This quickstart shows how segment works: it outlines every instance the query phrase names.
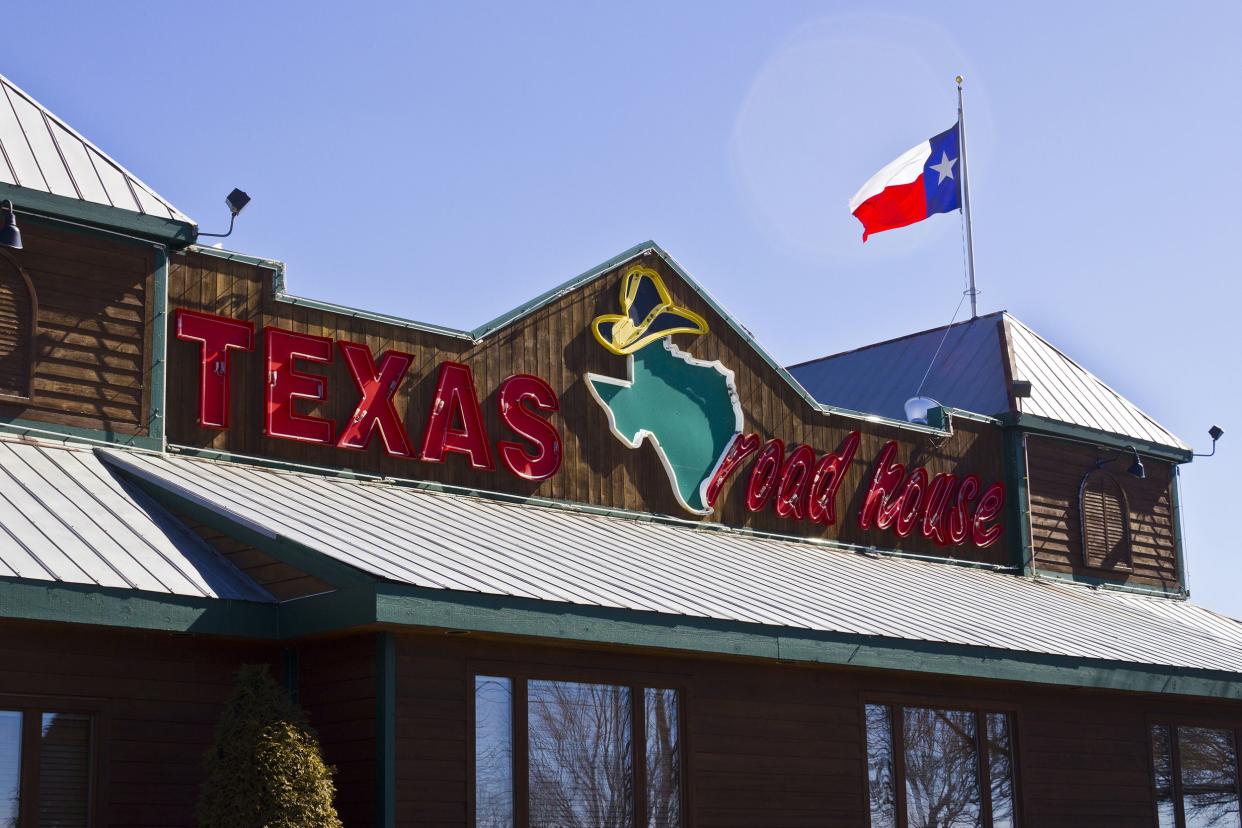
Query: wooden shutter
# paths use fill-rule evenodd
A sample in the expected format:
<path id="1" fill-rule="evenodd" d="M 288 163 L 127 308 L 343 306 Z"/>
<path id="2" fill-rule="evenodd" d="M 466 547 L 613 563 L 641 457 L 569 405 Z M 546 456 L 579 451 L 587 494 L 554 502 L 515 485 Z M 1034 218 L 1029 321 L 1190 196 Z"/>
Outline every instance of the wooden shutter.
<path id="1" fill-rule="evenodd" d="M 1079 512 L 1084 562 L 1089 567 L 1108 569 L 1131 567 L 1131 546 L 1129 512 L 1125 493 L 1119 481 L 1106 471 L 1095 469 L 1085 476 L 1080 487 Z"/>
<path id="2" fill-rule="evenodd" d="M 28 398 L 30 393 L 34 340 L 34 322 L 36 307 L 33 289 L 25 275 L 7 258 L 0 257 L 0 396 Z"/>

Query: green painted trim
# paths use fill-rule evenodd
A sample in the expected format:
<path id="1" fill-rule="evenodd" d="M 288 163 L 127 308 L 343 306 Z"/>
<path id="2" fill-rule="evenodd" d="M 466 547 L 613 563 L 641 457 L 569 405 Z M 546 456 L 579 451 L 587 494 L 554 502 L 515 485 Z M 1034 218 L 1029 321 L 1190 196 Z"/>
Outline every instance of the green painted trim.
<path id="1" fill-rule="evenodd" d="M 1124 449 L 1132 444 L 1142 454 L 1176 463 L 1190 462 L 1193 453 L 1189 450 L 1153 443 L 1135 438 L 1062 422 L 1035 415 L 1016 413 L 1010 413 L 1000 416 L 1001 423 L 1006 427 L 1017 428 L 1033 433 L 1062 437 L 1116 449 Z"/>
<path id="2" fill-rule="evenodd" d="M 177 247 L 185 246 L 194 241 L 197 231 L 195 224 L 173 219 L 163 219 L 127 210 L 43 192 L 0 182 L 0 200 L 8 199 L 12 201 L 18 214 L 45 217 L 53 220 L 63 218 L 117 231 Z"/>
<path id="3" fill-rule="evenodd" d="M 154 287 L 151 346 L 152 350 L 148 410 L 148 433 L 151 440 L 158 441 L 161 452 L 165 446 L 167 351 L 169 266 L 168 255 L 164 247 L 156 247 L 155 252 Z"/>
<path id="4" fill-rule="evenodd" d="M 168 510 L 185 514 L 197 521 L 226 534 L 304 572 L 338 587 L 366 585 L 375 582 L 373 576 L 281 535 L 270 535 L 257 531 L 238 519 L 208 506 L 201 502 L 136 473 L 132 468 L 115 464 L 111 465 Z"/>
<path id="5" fill-rule="evenodd" d="M 376 772 L 377 824 L 383 828 L 392 828 L 396 823 L 395 791 L 396 787 L 396 672 L 394 635 L 389 631 L 377 633 L 376 650 Z"/>
<path id="6" fill-rule="evenodd" d="M 1020 431 L 1009 429 L 1004 432 L 1004 471 L 1006 488 L 1009 493 L 1006 508 L 1011 548 L 1011 562 L 1026 576 L 1033 574 L 1033 545 L 1031 529 L 1029 503 L 1029 477 L 1026 458 L 1025 435 Z"/>
<path id="7" fill-rule="evenodd" d="M 296 646 L 287 646 L 282 651 L 282 676 L 284 685 L 289 698 L 295 705 L 300 704 L 300 672 L 299 653 Z"/>
<path id="8" fill-rule="evenodd" d="M 1167 589 L 1142 585 L 1122 583 L 1102 577 L 1082 574 L 1066 573 L 1037 569 L 1032 576 L 1037 579 L 1053 580 L 1095 587 L 1105 590 L 1176 599 L 1185 598 L 1187 594 L 1179 588 L 1175 589 Z"/>
<path id="9" fill-rule="evenodd" d="M 368 626 L 376 623 L 375 585 L 344 588 L 331 592 L 289 600 L 280 604 L 280 630 L 282 639 L 294 639 L 336 631 Z"/>
<path id="10" fill-rule="evenodd" d="M 1242 674 L 1087 659 L 942 643 L 813 631 L 518 598 L 381 584 L 377 594 L 377 616 L 381 623 L 693 652 L 997 680 L 1138 692 L 1242 699 Z"/>
<path id="11" fill-rule="evenodd" d="M 25 437 L 33 437 L 41 439 L 57 439 L 61 441 L 114 447 L 125 446 L 151 451 L 161 451 L 163 447 L 162 440 L 143 435 L 137 435 L 49 423 L 17 417 L 0 415 L 0 433 L 9 433 Z"/>
<path id="12" fill-rule="evenodd" d="M 1189 576 L 1185 551 L 1185 536 L 1180 494 L 1180 467 L 1174 465 L 1171 498 L 1172 519 L 1175 543 L 1176 568 L 1182 593 L 1189 598 Z"/>
<path id="13" fill-rule="evenodd" d="M 213 460 L 250 463 L 265 468 L 360 480 L 381 481 L 393 486 L 472 497 L 502 502 L 551 508 L 576 513 L 638 521 L 773 540 L 806 544 L 846 552 L 925 561 L 993 571 L 1017 571 L 1015 567 L 954 558 L 918 554 L 872 546 L 866 546 L 827 539 L 785 534 L 744 527 L 610 507 L 602 507 L 569 501 L 465 487 L 424 480 L 388 477 L 295 463 L 173 444 L 168 447 L 170 452 Z"/>
<path id="14" fill-rule="evenodd" d="M 13 578 L 0 578 L 0 607 L 5 618 L 201 634 L 276 639 L 279 634 L 278 612 L 275 604 L 167 594 L 127 589 Z"/>

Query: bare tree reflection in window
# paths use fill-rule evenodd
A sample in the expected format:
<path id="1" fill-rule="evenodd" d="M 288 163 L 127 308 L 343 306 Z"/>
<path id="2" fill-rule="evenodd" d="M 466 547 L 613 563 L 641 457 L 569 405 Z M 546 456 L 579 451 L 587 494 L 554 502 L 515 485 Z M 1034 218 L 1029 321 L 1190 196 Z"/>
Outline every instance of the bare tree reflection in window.
<path id="1" fill-rule="evenodd" d="M 1232 731 L 1199 727 L 1178 727 L 1177 732 L 1186 828 L 1237 828 L 1239 824 L 1239 808 L 1236 749 Z"/>
<path id="2" fill-rule="evenodd" d="M 989 777 L 992 821 L 993 828 L 1012 828 L 1014 821 L 1014 782 L 1012 737 L 1010 731 L 1010 716 L 1002 713 L 988 713 L 986 717 L 986 729 L 985 740 Z"/>
<path id="3" fill-rule="evenodd" d="M 634 777 L 631 744 L 630 690 L 626 687 L 568 682 L 530 681 L 528 685 L 528 709 L 530 828 L 629 828 L 633 822 Z"/>
<path id="4" fill-rule="evenodd" d="M 647 820 L 647 828 L 678 828 L 681 824 L 681 783 L 679 715 L 676 690 L 647 688 L 644 692 L 645 697 Z"/>
<path id="5" fill-rule="evenodd" d="M 892 721 L 889 707 L 885 705 L 865 705 L 867 753 L 867 779 L 870 804 L 871 828 L 896 828 L 896 787 L 893 758 Z"/>
<path id="6" fill-rule="evenodd" d="M 1172 750 L 1169 727 L 1164 725 L 1154 725 L 1151 729 L 1154 783 L 1156 797 L 1158 824 L 1159 828 L 1176 828 L 1176 813 Z"/>
<path id="7" fill-rule="evenodd" d="M 976 734 L 976 716 L 971 712 L 910 707 L 904 709 L 904 766 L 908 824 L 913 828 L 973 828 L 981 824 L 980 796 Z"/>
<path id="8" fill-rule="evenodd" d="M 487 676 L 475 676 L 475 825 L 479 828 L 511 828 L 514 823 L 512 693 L 512 679 Z"/>

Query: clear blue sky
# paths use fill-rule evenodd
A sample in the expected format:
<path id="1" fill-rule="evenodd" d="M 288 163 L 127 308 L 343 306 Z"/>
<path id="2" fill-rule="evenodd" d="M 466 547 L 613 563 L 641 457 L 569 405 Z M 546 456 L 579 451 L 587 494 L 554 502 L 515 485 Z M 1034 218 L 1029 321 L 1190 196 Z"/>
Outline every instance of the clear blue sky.
<path id="1" fill-rule="evenodd" d="M 874 237 L 864 247 L 845 203 L 864 180 L 903 150 L 953 124 L 953 74 L 965 74 L 980 312 L 1006 308 L 1202 451 L 1213 421 L 1228 430 L 1216 456 L 1185 467 L 1183 495 L 1192 594 L 1207 606 L 1242 617 L 1242 576 L 1229 487 L 1242 443 L 1237 246 L 1242 234 L 1242 165 L 1239 160 L 1242 3 L 1168 3 L 908 4 L 773 2 L 491 3 L 42 3 L 7 5 L 2 71 L 209 230 L 226 226 L 222 196 L 237 185 L 254 196 L 229 246 L 287 262 L 295 293 L 469 328 L 644 239 L 658 240 L 785 364 L 948 322 L 962 291 L 962 240 L 957 213 Z"/>

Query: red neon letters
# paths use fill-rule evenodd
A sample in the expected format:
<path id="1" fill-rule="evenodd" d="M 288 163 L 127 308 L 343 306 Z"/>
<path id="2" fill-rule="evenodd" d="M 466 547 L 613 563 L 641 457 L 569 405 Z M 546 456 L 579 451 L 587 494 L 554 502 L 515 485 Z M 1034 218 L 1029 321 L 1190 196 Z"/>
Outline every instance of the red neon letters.
<path id="1" fill-rule="evenodd" d="M 296 359 L 317 363 L 330 363 L 333 355 L 332 339 L 293 332 L 268 326 L 265 330 L 266 348 L 266 404 L 265 435 L 311 443 L 332 443 L 334 424 L 330 419 L 298 414 L 295 409 L 296 400 L 327 401 L 327 378 L 298 371 L 295 366 Z"/>
<path id="2" fill-rule="evenodd" d="M 377 367 L 368 345 L 342 341 L 336 343 L 362 396 L 353 414 L 343 430 L 337 443 L 338 448 L 361 450 L 366 448 L 373 433 L 379 431 L 386 454 L 409 457 L 412 453 L 408 437 L 392 400 L 412 360 L 411 355 L 391 350 L 383 354 Z"/>
<path id="3" fill-rule="evenodd" d="M 860 432 L 852 431 L 842 442 L 836 451 L 825 455 L 816 465 L 810 488 L 807 515 L 814 522 L 829 526 L 836 524 L 836 496 L 860 443 Z"/>
<path id="4" fill-rule="evenodd" d="M 473 468 L 491 470 L 495 468 L 491 455 L 470 367 L 463 364 L 445 361 L 441 364 L 439 376 L 423 438 L 421 459 L 431 462 L 443 462 L 445 452 L 455 452 L 467 455 Z"/>
<path id="5" fill-rule="evenodd" d="M 541 412 L 556 412 L 560 407 L 554 391 L 544 380 L 530 375 L 518 374 L 508 377 L 500 386 L 497 397 L 501 419 L 511 431 L 533 444 L 537 451 L 532 455 L 519 443 L 501 440 L 497 445 L 502 464 L 513 474 L 526 480 L 537 481 L 552 477 L 560 468 L 562 456 L 561 440 L 558 431 L 546 419 L 535 414 L 526 404 Z"/>
<path id="6" fill-rule="evenodd" d="M 221 429 L 228 428 L 229 396 L 231 373 L 231 355 L 233 350 L 252 351 L 254 346 L 254 323 L 177 308 L 175 312 L 175 332 L 179 339 L 200 343 L 199 408 L 198 421 L 202 426 Z"/>
<path id="7" fill-rule="evenodd" d="M 728 477 L 739 467 L 744 459 L 759 449 L 760 439 L 756 433 L 738 434 L 731 444 L 705 493 L 705 501 L 708 506 L 714 506 Z"/>

